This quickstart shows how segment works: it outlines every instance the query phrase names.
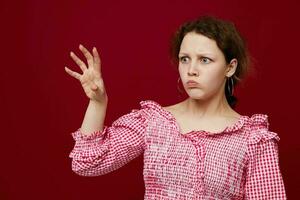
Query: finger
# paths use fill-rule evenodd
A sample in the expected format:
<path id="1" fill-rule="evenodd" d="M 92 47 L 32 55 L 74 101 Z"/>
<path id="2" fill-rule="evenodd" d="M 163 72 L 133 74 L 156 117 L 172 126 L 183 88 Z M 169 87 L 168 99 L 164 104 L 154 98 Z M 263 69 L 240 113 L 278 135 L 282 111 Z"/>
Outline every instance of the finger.
<path id="1" fill-rule="evenodd" d="M 68 74 L 77 79 L 80 80 L 81 75 L 78 73 L 71 70 L 67 67 L 65 67 L 65 70 Z"/>
<path id="2" fill-rule="evenodd" d="M 101 60 L 98 52 L 95 46 L 92 51 L 94 59 L 94 61 L 95 65 L 94 65 L 96 70 L 100 71 L 101 69 Z"/>
<path id="3" fill-rule="evenodd" d="M 83 73 L 87 68 L 84 62 L 82 61 L 80 61 L 82 60 L 78 58 L 75 53 L 71 52 L 70 51 L 70 55 L 71 57 L 80 68 L 82 71 Z"/>
<path id="4" fill-rule="evenodd" d="M 93 61 L 93 57 L 89 51 L 82 45 L 80 43 L 79 48 L 82 52 L 87 60 L 88 64 L 88 67 L 93 67 L 93 63 L 94 65 Z"/>

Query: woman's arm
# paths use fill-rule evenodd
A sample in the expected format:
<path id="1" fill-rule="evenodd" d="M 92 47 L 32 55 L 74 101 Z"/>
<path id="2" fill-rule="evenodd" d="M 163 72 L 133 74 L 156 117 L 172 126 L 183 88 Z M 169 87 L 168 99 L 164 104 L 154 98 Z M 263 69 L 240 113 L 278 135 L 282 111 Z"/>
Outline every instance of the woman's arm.
<path id="1" fill-rule="evenodd" d="M 96 101 L 90 100 L 82 123 L 80 130 L 81 129 L 82 134 L 86 135 L 90 135 L 91 134 L 95 131 L 102 131 L 104 127 L 104 122 L 106 114 L 107 102 L 100 103 Z"/>
<path id="2" fill-rule="evenodd" d="M 84 46 L 80 45 L 79 44 L 79 48 L 85 57 L 87 61 L 88 66 L 72 52 L 70 52 L 70 56 L 74 61 L 80 68 L 82 72 L 82 74 L 73 71 L 66 67 L 65 66 L 65 71 L 71 76 L 79 80 L 85 93 L 90 100 L 88 107 L 86 111 L 84 119 L 82 123 L 81 130 L 82 134 L 89 135 L 93 132 L 99 130 L 103 130 L 103 125 L 105 118 L 108 98 L 106 92 L 103 80 L 101 73 L 101 61 L 98 53 L 96 48 L 94 47 L 91 54 Z"/>
<path id="3" fill-rule="evenodd" d="M 247 170 L 246 183 L 246 192 L 245 199 L 251 199 L 259 200 L 272 199 L 285 200 L 286 196 L 284 184 L 279 164 L 278 147 L 278 143 L 279 138 L 276 133 L 270 132 L 265 130 L 261 132 L 261 140 L 253 139 L 257 141 L 250 143 L 248 151 L 249 161 Z"/>
<path id="4" fill-rule="evenodd" d="M 106 93 L 100 69 L 100 58 L 96 49 L 97 48 L 93 48 L 93 55 L 80 44 L 79 48 L 87 59 L 88 66 L 82 61 L 72 52 L 70 54 L 71 57 L 80 68 L 84 74 L 80 74 L 65 67 L 66 72 L 73 77 L 80 80 L 82 87 L 90 101 L 88 106 L 80 129 L 71 134 L 76 142 L 69 156 L 72 160 L 72 170 L 76 173 L 83 176 L 95 176 L 108 173 L 124 165 L 142 153 L 144 149 L 144 134 L 147 122 L 146 117 L 147 109 L 135 110 L 128 114 L 121 117 L 117 120 L 109 127 L 105 127 L 104 124 L 108 99 Z"/>
<path id="5" fill-rule="evenodd" d="M 96 176 L 106 174 L 121 167 L 141 154 L 145 148 L 145 132 L 147 125 L 149 113 L 149 109 L 144 108 L 139 110 L 134 110 L 127 114 L 122 116 L 118 119 L 109 127 L 104 127 L 103 131 L 95 131 L 89 135 L 83 135 L 80 130 L 80 129 L 73 133 L 72 135 L 75 141 L 74 147 L 69 156 L 72 160 L 72 170 L 76 173 L 83 176 Z"/>

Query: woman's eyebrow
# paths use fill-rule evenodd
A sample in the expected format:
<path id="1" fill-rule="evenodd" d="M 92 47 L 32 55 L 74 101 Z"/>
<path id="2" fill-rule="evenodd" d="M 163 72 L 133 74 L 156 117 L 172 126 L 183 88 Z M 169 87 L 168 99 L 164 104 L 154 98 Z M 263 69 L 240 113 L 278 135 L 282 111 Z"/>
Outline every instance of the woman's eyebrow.
<path id="1" fill-rule="evenodd" d="M 212 56 L 213 58 L 214 55 L 210 53 L 206 52 L 202 52 L 204 53 L 197 53 L 197 56 Z M 188 53 L 184 52 L 179 52 L 179 55 L 190 55 Z"/>

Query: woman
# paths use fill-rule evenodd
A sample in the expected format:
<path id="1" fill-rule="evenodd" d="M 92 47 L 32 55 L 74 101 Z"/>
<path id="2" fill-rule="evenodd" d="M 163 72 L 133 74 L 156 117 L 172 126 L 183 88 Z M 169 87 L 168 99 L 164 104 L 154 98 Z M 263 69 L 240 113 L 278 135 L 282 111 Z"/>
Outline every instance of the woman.
<path id="1" fill-rule="evenodd" d="M 177 61 L 180 78 L 188 98 L 174 105 L 163 107 L 158 103 L 150 100 L 140 102 L 141 107 L 119 118 L 109 127 L 103 125 L 105 117 L 108 98 L 106 94 L 105 87 L 101 76 L 100 61 L 96 48 L 92 49 L 92 54 L 80 44 L 80 48 L 87 60 L 88 67 L 71 51 L 71 57 L 81 69 L 83 75 L 66 68 L 66 72 L 80 81 L 84 90 L 90 101 L 81 128 L 71 134 L 76 142 L 71 154 L 73 171 L 82 176 L 95 176 L 108 173 L 119 168 L 143 153 L 144 157 L 144 163 L 145 199 L 273 199 L 286 199 L 285 190 L 279 166 L 278 149 L 278 135 L 268 130 L 267 114 L 255 114 L 250 117 L 238 114 L 233 108 L 236 102 L 233 92 L 234 87 L 246 74 L 248 67 L 248 56 L 244 42 L 232 23 L 212 17 L 206 16 L 182 25 L 173 38 L 172 49 L 173 58 Z"/>

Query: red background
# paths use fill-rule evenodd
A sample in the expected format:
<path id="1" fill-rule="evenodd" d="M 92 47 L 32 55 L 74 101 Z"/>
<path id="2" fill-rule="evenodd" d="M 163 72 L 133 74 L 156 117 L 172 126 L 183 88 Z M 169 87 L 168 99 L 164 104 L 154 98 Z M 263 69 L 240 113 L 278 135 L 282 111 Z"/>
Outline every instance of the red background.
<path id="1" fill-rule="evenodd" d="M 139 101 L 149 99 L 155 100 L 165 106 L 182 100 L 177 91 L 177 75 L 170 63 L 169 54 L 169 44 L 170 36 L 182 22 L 204 14 L 211 14 L 233 21 L 247 40 L 250 52 L 254 60 L 255 72 L 236 91 L 239 101 L 237 109 L 239 113 L 246 115 L 257 113 L 269 114 L 270 129 L 279 134 L 280 165 L 289 199 L 296 199 L 300 181 L 298 171 L 300 167 L 299 154 L 299 94 L 299 20 L 300 15 L 296 1 L 287 0 L 281 2 L 254 0 L 245 2 L 231 0 L 141 1 L 74 1 L 28 0 L 15 2 L 1 1 L 1 49 L 0 97 L 1 113 L 1 132 L 0 199 L 116 199 L 134 200 L 143 199 L 144 189 L 142 173 L 142 156 L 115 172 L 99 177 L 80 177 L 71 171 L 71 161 L 68 156 L 74 144 L 70 133 L 80 127 L 88 101 L 78 81 L 66 74 L 64 70 L 65 65 L 79 72 L 79 68 L 72 61 L 68 55 L 71 50 L 79 54 L 78 46 L 80 42 L 90 49 L 95 45 L 101 53 L 103 75 L 109 97 L 109 102 L 106 124 L 109 124 L 118 117 L 139 106 Z"/>

